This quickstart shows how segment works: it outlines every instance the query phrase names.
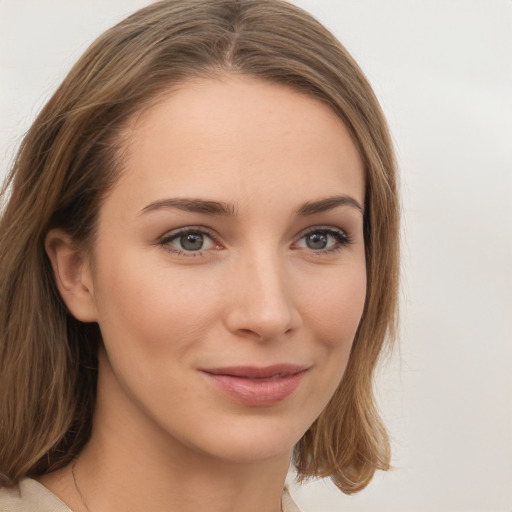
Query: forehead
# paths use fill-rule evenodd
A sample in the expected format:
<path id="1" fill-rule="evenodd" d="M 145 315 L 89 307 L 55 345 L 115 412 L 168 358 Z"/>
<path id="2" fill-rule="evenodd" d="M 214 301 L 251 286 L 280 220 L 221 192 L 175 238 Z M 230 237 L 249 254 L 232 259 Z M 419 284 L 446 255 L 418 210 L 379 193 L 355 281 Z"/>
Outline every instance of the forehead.
<path id="1" fill-rule="evenodd" d="M 339 117 L 323 102 L 285 86 L 245 76 L 224 75 L 214 79 L 198 79 L 187 82 L 163 96 L 134 120 L 127 134 L 128 148 L 122 179 L 118 187 L 124 187 L 132 202 L 141 206 L 167 193 L 174 196 L 178 193 L 196 197 L 209 197 L 213 195 L 217 200 L 251 202 L 257 194 L 269 201 L 293 198 L 298 202 L 311 200 L 314 195 L 322 196 L 349 193 L 364 203 L 364 183 L 362 161 L 348 131 Z"/>

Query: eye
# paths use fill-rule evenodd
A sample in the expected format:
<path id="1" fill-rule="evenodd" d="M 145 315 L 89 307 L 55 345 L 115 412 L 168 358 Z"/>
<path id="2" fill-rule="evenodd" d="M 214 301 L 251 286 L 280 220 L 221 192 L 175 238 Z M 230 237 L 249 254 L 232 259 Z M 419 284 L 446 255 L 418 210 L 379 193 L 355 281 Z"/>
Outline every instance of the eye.
<path id="1" fill-rule="evenodd" d="M 172 252 L 183 254 L 193 255 L 195 253 L 200 254 L 202 251 L 212 249 L 218 246 L 210 235 L 204 231 L 194 228 L 185 228 L 176 232 L 168 234 L 161 240 L 160 244 Z"/>
<path id="2" fill-rule="evenodd" d="M 327 252 L 334 251 L 350 243 L 350 236 L 340 229 L 332 227 L 333 228 L 318 228 L 311 230 L 304 234 L 302 236 L 295 245 L 295 247 L 313 250 L 319 252 Z"/>

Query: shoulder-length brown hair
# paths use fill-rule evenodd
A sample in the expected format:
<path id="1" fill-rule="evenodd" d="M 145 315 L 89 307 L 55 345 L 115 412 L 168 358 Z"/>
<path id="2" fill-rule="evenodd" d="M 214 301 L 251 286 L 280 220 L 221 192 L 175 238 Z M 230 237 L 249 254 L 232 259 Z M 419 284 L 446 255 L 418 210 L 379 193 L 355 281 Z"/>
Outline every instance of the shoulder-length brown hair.
<path id="1" fill-rule="evenodd" d="M 97 324 L 83 324 L 70 315 L 58 293 L 44 246 L 45 235 L 56 226 L 69 232 L 78 245 L 92 243 L 98 211 L 104 196 L 122 171 L 123 129 L 134 115 L 174 85 L 194 77 L 228 72 L 243 74 L 286 85 L 329 104 L 347 126 L 364 162 L 366 190 L 364 228 L 367 264 L 367 295 L 365 307 L 345 374 L 330 403 L 296 446 L 293 459 L 300 478 L 330 476 L 343 491 L 350 494 L 367 486 L 376 469 L 388 469 L 390 456 L 388 437 L 376 410 L 372 385 L 373 372 L 386 339 L 394 332 L 398 276 L 398 204 L 394 157 L 386 122 L 370 85 L 353 59 L 331 33 L 304 11 L 281 0 L 165 0 L 142 9 L 103 34 L 86 51 L 36 119 L 22 143 L 3 191 L 3 212 L 0 225 L 0 485 L 10 485 L 25 476 L 41 475 L 68 464 L 89 439 L 96 394 L 97 348 L 101 340 Z"/>

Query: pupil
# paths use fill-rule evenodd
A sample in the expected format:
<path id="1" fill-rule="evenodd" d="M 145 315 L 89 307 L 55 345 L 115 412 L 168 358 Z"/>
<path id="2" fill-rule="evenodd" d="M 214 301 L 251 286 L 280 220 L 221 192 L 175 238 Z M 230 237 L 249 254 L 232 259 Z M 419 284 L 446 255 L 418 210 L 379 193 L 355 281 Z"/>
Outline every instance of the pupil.
<path id="1" fill-rule="evenodd" d="M 308 236 L 306 242 L 308 248 L 315 249 L 324 249 L 327 245 L 327 235 L 324 233 L 313 233 Z"/>
<path id="2" fill-rule="evenodd" d="M 203 235 L 196 233 L 189 233 L 180 237 L 180 242 L 182 246 L 185 250 L 194 251 L 200 250 L 203 245 Z"/>

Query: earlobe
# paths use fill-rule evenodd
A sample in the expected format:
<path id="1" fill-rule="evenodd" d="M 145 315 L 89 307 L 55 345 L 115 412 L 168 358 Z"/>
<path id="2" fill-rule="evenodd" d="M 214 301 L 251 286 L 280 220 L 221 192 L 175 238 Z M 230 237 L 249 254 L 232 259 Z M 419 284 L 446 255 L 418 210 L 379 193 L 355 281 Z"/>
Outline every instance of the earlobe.
<path id="1" fill-rule="evenodd" d="M 94 292 L 91 278 L 89 260 L 87 254 L 76 246 L 69 234 L 59 229 L 52 229 L 47 235 L 45 241 L 45 248 L 52 265 L 56 284 L 63 299 L 71 313 L 79 320 L 85 322 L 92 322 L 97 321 L 96 305 L 94 299 Z"/>

